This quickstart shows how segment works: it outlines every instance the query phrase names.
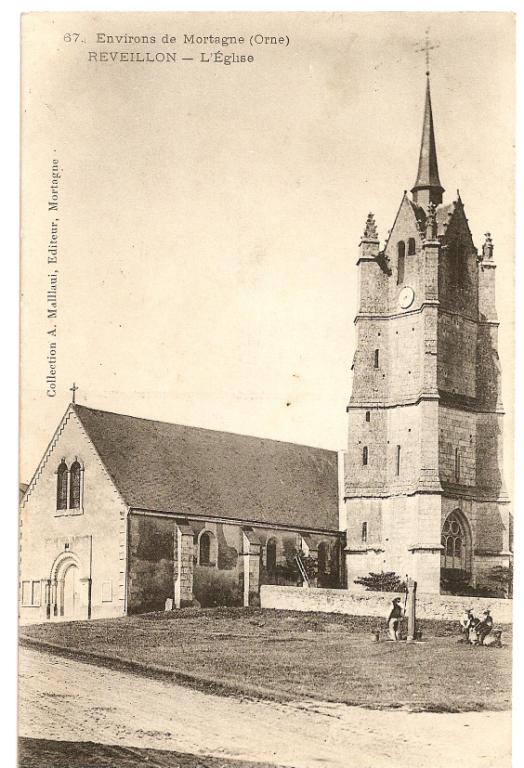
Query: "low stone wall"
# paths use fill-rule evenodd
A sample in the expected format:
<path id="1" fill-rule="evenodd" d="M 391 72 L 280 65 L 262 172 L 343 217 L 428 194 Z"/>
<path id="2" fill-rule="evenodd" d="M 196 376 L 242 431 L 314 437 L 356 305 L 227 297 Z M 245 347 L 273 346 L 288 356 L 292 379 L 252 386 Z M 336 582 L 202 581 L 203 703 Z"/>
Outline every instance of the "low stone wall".
<path id="1" fill-rule="evenodd" d="M 260 592 L 262 608 L 316 612 L 338 613 L 359 616 L 369 616 L 386 617 L 396 593 L 359 591 L 288 587 L 269 585 L 263 585 Z M 495 623 L 500 624 L 512 623 L 512 599 L 466 597 L 417 593 L 417 617 L 423 619 L 458 620 L 465 608 L 472 608 L 475 615 L 480 617 L 484 610 L 490 609 Z"/>

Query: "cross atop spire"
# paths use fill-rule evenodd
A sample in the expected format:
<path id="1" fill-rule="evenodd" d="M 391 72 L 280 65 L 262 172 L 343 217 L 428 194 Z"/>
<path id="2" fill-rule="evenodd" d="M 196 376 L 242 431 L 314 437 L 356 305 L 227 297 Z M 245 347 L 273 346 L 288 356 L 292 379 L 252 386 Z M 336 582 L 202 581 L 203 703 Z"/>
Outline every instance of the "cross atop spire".
<path id="1" fill-rule="evenodd" d="M 413 195 L 413 201 L 424 208 L 431 202 L 438 206 L 441 202 L 444 189 L 440 182 L 439 175 L 434 131 L 430 89 L 429 70 L 427 70 L 427 75 L 425 103 L 422 135 L 418 169 L 417 178 L 414 186 L 411 191 Z"/>
<path id="2" fill-rule="evenodd" d="M 426 28 L 425 33 L 425 40 L 424 45 L 420 44 L 420 46 L 414 50 L 416 53 L 425 53 L 426 72 L 426 76 L 429 77 L 430 73 L 430 51 L 440 47 L 440 43 L 435 43 L 432 45 L 430 45 L 429 32 L 429 28 Z"/>

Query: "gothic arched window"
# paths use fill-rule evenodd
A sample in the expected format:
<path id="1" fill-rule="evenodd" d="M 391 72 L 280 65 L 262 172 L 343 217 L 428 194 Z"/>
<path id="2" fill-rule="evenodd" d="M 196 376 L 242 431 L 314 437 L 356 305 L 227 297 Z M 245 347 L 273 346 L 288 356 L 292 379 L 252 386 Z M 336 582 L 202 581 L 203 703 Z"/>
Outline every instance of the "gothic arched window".
<path id="1" fill-rule="evenodd" d="M 68 469 L 64 459 L 62 459 L 57 471 L 57 510 L 67 510 L 67 489 Z"/>
<path id="2" fill-rule="evenodd" d="M 443 549 L 441 556 L 441 561 L 442 568 L 446 569 L 468 571 L 467 554 L 467 549 L 468 543 L 466 527 L 458 511 L 454 511 L 448 516 L 443 525 L 442 532 L 441 542 Z"/>
<path id="3" fill-rule="evenodd" d="M 199 565 L 210 565 L 211 541 L 211 533 L 205 532 L 200 536 L 199 551 Z"/>
<path id="4" fill-rule="evenodd" d="M 276 569 L 277 563 L 277 542 L 275 538 L 271 538 L 267 541 L 266 550 L 266 568 L 269 573 L 273 573 Z"/>
<path id="5" fill-rule="evenodd" d="M 404 241 L 400 241 L 397 245 L 398 254 L 397 267 L 397 284 L 403 284 L 405 277 L 405 250 L 406 250 Z"/>
<path id="6" fill-rule="evenodd" d="M 414 255 L 416 252 L 416 246 L 415 239 L 413 238 L 409 238 L 408 243 L 408 255 Z"/>
<path id="7" fill-rule="evenodd" d="M 75 460 L 70 469 L 70 483 L 69 504 L 69 508 L 74 509 L 79 509 L 81 500 L 81 466 L 79 462 Z"/>

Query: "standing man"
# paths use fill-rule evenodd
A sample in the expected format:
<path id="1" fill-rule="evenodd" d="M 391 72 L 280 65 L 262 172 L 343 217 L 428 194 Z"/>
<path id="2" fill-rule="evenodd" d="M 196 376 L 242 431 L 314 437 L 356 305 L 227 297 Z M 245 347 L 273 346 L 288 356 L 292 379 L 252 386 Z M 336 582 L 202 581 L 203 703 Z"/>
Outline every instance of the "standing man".
<path id="1" fill-rule="evenodd" d="M 401 599 L 400 597 L 395 597 L 392 602 L 392 608 L 388 617 L 387 623 L 389 636 L 389 640 L 398 641 L 399 639 L 399 623 L 402 616 Z"/>

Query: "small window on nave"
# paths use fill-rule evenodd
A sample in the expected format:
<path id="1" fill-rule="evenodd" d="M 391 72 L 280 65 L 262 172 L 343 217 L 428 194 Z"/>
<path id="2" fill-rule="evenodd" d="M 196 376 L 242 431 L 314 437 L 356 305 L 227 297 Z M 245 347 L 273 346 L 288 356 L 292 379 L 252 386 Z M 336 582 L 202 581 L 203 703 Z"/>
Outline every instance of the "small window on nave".
<path id="1" fill-rule="evenodd" d="M 362 464 L 365 466 L 367 466 L 368 462 L 368 447 L 366 446 L 363 447 L 362 456 Z"/>
<path id="2" fill-rule="evenodd" d="M 205 532 L 200 536 L 199 551 L 199 565 L 210 565 L 211 541 L 211 533 Z"/>
<path id="3" fill-rule="evenodd" d="M 277 542 L 275 538 L 271 538 L 267 541 L 266 548 L 266 568 L 268 573 L 272 573 L 276 570 L 277 564 Z"/>
<path id="4" fill-rule="evenodd" d="M 414 255 L 416 252 L 416 246 L 415 239 L 413 238 L 409 238 L 408 243 L 408 255 Z"/>

